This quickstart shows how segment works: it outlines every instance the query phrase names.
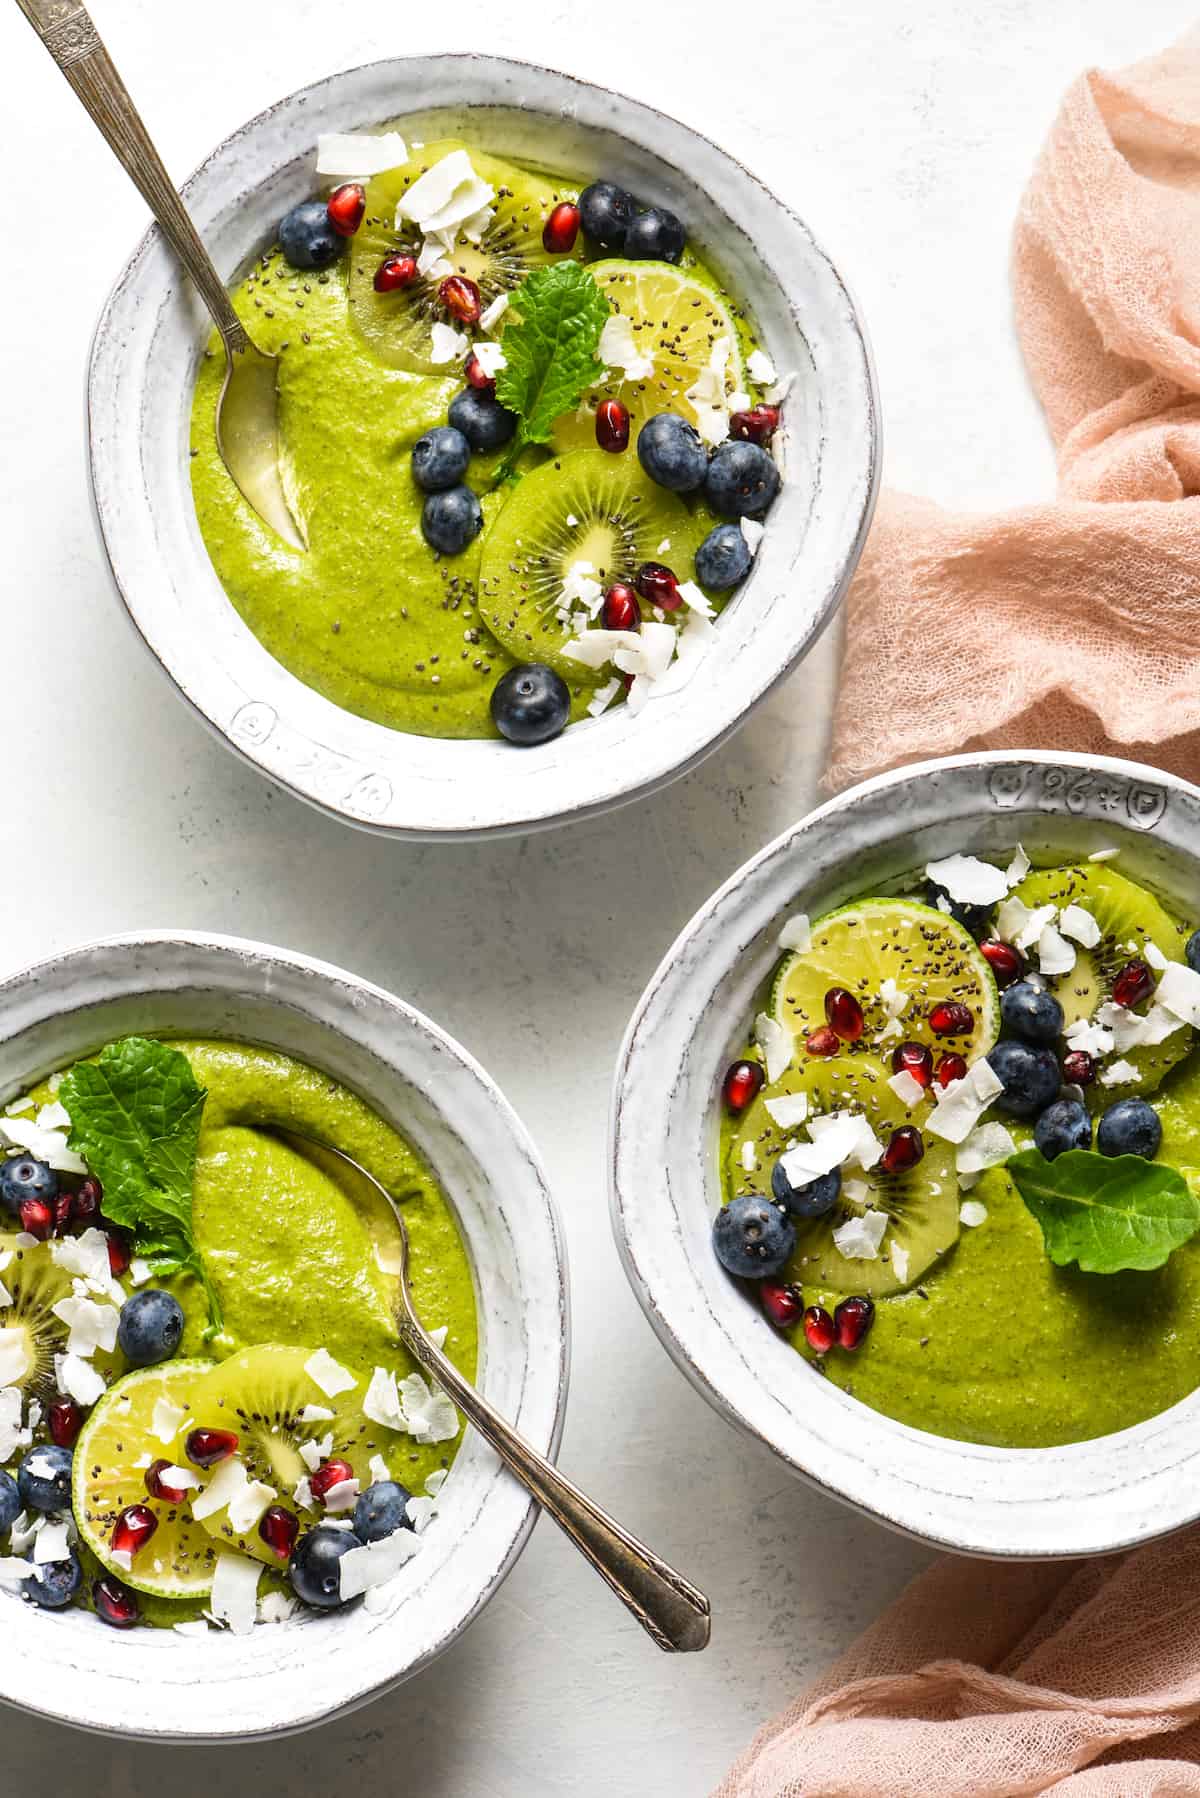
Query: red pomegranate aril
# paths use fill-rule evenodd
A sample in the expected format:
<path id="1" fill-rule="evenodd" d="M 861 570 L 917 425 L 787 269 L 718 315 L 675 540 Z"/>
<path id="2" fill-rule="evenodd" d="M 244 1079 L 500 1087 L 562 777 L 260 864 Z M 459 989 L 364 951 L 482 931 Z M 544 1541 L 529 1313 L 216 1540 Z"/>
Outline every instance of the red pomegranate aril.
<path id="1" fill-rule="evenodd" d="M 746 1060 L 740 1060 L 730 1065 L 724 1077 L 722 1090 L 726 1107 L 735 1116 L 744 1112 L 761 1090 L 765 1080 L 765 1070 L 761 1064 Z"/>
<path id="2" fill-rule="evenodd" d="M 133 1557 L 154 1534 L 158 1526 L 158 1520 L 154 1512 L 145 1504 L 136 1504 L 125 1507 L 118 1515 L 111 1537 L 111 1547 L 115 1553 L 126 1553 Z"/>
<path id="3" fill-rule="evenodd" d="M 376 292 L 384 294 L 396 291 L 409 285 L 417 278 L 418 270 L 416 258 L 408 254 L 396 254 L 388 257 L 382 262 L 374 277 L 373 285 Z"/>
<path id="4" fill-rule="evenodd" d="M 825 1013 L 828 1024 L 842 1041 L 856 1041 L 862 1034 L 864 1026 L 864 1015 L 859 1001 L 846 989 L 834 986 L 826 992 L 824 1002 Z"/>
<path id="5" fill-rule="evenodd" d="M 63 1192 L 55 1199 L 53 1208 L 54 1214 L 54 1236 L 60 1236 L 64 1233 L 73 1213 L 73 1196 L 68 1192 Z"/>
<path id="6" fill-rule="evenodd" d="M 778 429 L 780 413 L 778 408 L 767 404 L 761 404 L 750 409 L 734 412 L 730 418 L 730 435 L 735 439 L 752 442 L 762 445 L 769 441 Z"/>
<path id="7" fill-rule="evenodd" d="M 799 1320 L 803 1312 L 803 1299 L 800 1289 L 793 1284 L 772 1280 L 764 1280 L 760 1283 L 759 1294 L 763 1310 L 769 1319 L 777 1328 L 788 1329 Z"/>
<path id="8" fill-rule="evenodd" d="M 163 1472 L 174 1465 L 164 1457 L 154 1461 L 145 1471 L 144 1480 L 147 1491 L 153 1497 L 169 1504 L 181 1504 L 186 1497 L 188 1488 L 179 1487 L 163 1479 Z"/>
<path id="9" fill-rule="evenodd" d="M 597 407 L 595 426 L 596 441 L 600 448 L 610 453 L 620 453 L 628 447 L 630 432 L 630 417 L 627 409 L 619 400 L 605 398 Z"/>
<path id="10" fill-rule="evenodd" d="M 465 376 L 469 385 L 479 391 L 489 392 L 494 391 L 496 383 L 494 377 L 487 374 L 477 355 L 473 354 L 468 358 L 465 369 Z"/>
<path id="11" fill-rule="evenodd" d="M 821 1026 L 808 1035 L 805 1044 L 807 1053 L 823 1058 L 828 1058 L 838 1054 L 842 1042 L 835 1030 L 828 1026 Z"/>
<path id="12" fill-rule="evenodd" d="M 185 1440 L 185 1451 L 188 1461 L 205 1469 L 235 1454 L 239 1444 L 239 1438 L 236 1433 L 218 1428 L 201 1427 L 192 1430 Z"/>
<path id="13" fill-rule="evenodd" d="M 1154 975 L 1147 963 L 1139 958 L 1133 958 L 1123 966 L 1114 979 L 1112 993 L 1113 1001 L 1124 1008 L 1132 1008 L 1151 995 L 1155 987 Z"/>
<path id="14" fill-rule="evenodd" d="M 988 962 L 998 986 L 1003 989 L 1022 977 L 1025 967 L 1024 957 L 1015 947 L 998 939 L 989 939 L 980 943 L 980 950 Z"/>
<path id="15" fill-rule="evenodd" d="M 971 1008 L 960 1002 L 949 1001 L 936 1004 L 929 1013 L 929 1024 L 935 1035 L 942 1036 L 967 1035 L 974 1029 L 975 1020 Z"/>
<path id="16" fill-rule="evenodd" d="M 47 1414 L 47 1425 L 52 1442 L 59 1447 L 70 1448 L 77 1438 L 83 1423 L 83 1411 L 73 1400 L 59 1399 L 50 1404 Z"/>
<path id="17" fill-rule="evenodd" d="M 351 182 L 340 185 L 331 194 L 327 207 L 330 224 L 341 237 L 352 237 L 358 230 L 365 214 L 366 196 L 364 187 L 360 184 Z"/>
<path id="18" fill-rule="evenodd" d="M 908 1041 L 900 1044 L 892 1054 L 891 1066 L 894 1073 L 907 1072 L 920 1086 L 928 1088 L 932 1080 L 934 1068 L 932 1052 L 927 1045 L 912 1041 Z"/>
<path id="19" fill-rule="evenodd" d="M 935 1069 L 935 1078 L 940 1088 L 944 1089 L 956 1081 L 964 1079 L 969 1069 L 965 1058 L 960 1055 L 951 1053 L 944 1056 L 939 1060 Z"/>
<path id="20" fill-rule="evenodd" d="M 340 1484 L 355 1478 L 353 1469 L 349 1463 L 340 1459 L 331 1459 L 323 1462 L 310 1477 L 311 1491 L 316 1498 L 323 1500 L 332 1489 Z"/>
<path id="21" fill-rule="evenodd" d="M 638 593 L 649 602 L 667 611 L 676 611 L 681 603 L 678 579 L 671 569 L 660 563 L 650 562 L 642 565 L 637 571 L 634 584 Z"/>
<path id="22" fill-rule="evenodd" d="M 280 1505 L 272 1505 L 264 1513 L 259 1524 L 260 1537 L 280 1560 L 285 1561 L 289 1559 L 299 1533 L 299 1520 L 295 1513 Z"/>
<path id="23" fill-rule="evenodd" d="M 885 1173 L 892 1174 L 906 1171 L 917 1165 L 924 1155 L 924 1144 L 920 1131 L 914 1126 L 904 1125 L 893 1132 L 882 1155 L 880 1166 Z"/>
<path id="24" fill-rule="evenodd" d="M 832 1348 L 836 1339 L 836 1332 L 834 1319 L 827 1310 L 819 1306 L 810 1306 L 803 1312 L 803 1323 L 805 1336 L 809 1346 L 817 1355 L 824 1355 Z"/>
<path id="25" fill-rule="evenodd" d="M 1062 1065 L 1064 1081 L 1069 1084 L 1085 1087 L 1093 1083 L 1097 1075 L 1098 1065 L 1096 1059 L 1086 1051 L 1072 1050 L 1064 1057 Z"/>
<path id="26" fill-rule="evenodd" d="M 859 1348 L 873 1324 L 875 1312 L 874 1304 L 869 1297 L 854 1295 L 840 1302 L 835 1309 L 833 1317 L 838 1347 L 852 1352 Z"/>
<path id="27" fill-rule="evenodd" d="M 132 1256 L 131 1248 L 126 1238 L 120 1234 L 110 1231 L 107 1236 L 108 1258 L 111 1272 L 114 1277 L 120 1277 L 128 1270 Z"/>
<path id="28" fill-rule="evenodd" d="M 46 1240 L 51 1234 L 54 1227 L 55 1215 L 53 1206 L 42 1199 L 31 1198 L 20 1201 L 18 1212 L 22 1231 L 39 1240 Z"/>
<path id="29" fill-rule="evenodd" d="M 561 202 L 552 209 L 545 222 L 542 235 L 543 247 L 549 254 L 565 254 L 573 248 L 579 232 L 581 219 L 579 207 L 571 202 Z"/>
<path id="30" fill-rule="evenodd" d="M 602 623 L 605 630 L 637 632 L 641 626 L 641 612 L 637 594 L 632 587 L 622 582 L 615 582 L 605 593 L 602 610 Z"/>
<path id="31" fill-rule="evenodd" d="M 93 1603 L 97 1617 L 114 1628 L 127 1629 L 135 1626 L 140 1621 L 140 1607 L 135 1593 L 112 1574 L 107 1574 L 94 1582 L 92 1590 Z"/>
<path id="32" fill-rule="evenodd" d="M 438 286 L 438 296 L 441 303 L 452 316 L 464 324 L 475 324 L 483 311 L 480 290 L 474 281 L 462 275 L 449 275 Z"/>
<path id="33" fill-rule="evenodd" d="M 99 1211 L 103 1196 L 103 1190 L 100 1182 L 90 1175 L 84 1179 L 72 1198 L 72 1215 L 76 1220 L 85 1221 L 95 1216 Z"/>

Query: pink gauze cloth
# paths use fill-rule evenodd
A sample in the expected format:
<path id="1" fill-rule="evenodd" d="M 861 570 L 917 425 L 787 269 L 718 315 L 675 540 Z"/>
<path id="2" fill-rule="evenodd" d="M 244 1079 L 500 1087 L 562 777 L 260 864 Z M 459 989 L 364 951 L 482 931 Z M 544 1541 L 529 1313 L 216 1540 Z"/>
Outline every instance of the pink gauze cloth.
<path id="1" fill-rule="evenodd" d="M 1116 75 L 1090 71 L 1069 89 L 1021 204 L 1012 248 L 1016 322 L 1031 379 L 1044 408 L 1059 460 L 1056 500 L 998 514 L 952 514 L 907 494 L 885 493 L 847 602 L 847 634 L 828 780 L 835 788 L 915 758 L 985 747 L 1109 751 L 1138 757 L 1193 779 L 1200 778 L 1200 33 L 1192 32 L 1172 49 Z"/>

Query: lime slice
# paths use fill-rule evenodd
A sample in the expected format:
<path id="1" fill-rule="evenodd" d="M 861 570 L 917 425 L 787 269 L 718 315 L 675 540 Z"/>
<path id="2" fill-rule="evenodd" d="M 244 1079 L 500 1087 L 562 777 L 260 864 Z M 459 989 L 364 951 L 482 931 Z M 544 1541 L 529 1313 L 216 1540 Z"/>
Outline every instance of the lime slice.
<path id="1" fill-rule="evenodd" d="M 865 1028 L 859 1041 L 844 1046 L 843 1054 L 868 1053 L 887 1058 L 902 1039 L 930 1044 L 936 1054 L 953 1051 L 971 1061 L 992 1048 L 999 1034 L 999 995 L 991 969 L 971 935 L 948 915 L 920 903 L 901 899 L 871 899 L 846 906 L 813 923 L 809 949 L 787 955 L 777 970 L 769 1001 L 770 1013 L 801 1039 L 826 1024 L 825 997 L 832 986 L 852 992 L 864 1010 Z M 933 1008 L 948 1001 L 967 1005 L 974 1019 L 972 1029 L 948 1037 L 934 1034 L 928 1018 Z"/>
<path id="2" fill-rule="evenodd" d="M 145 1481 L 145 1467 L 161 1457 L 177 1463 L 182 1452 L 181 1434 L 167 1444 L 153 1430 L 154 1409 L 160 1398 L 185 1411 L 184 1425 L 192 1414 L 193 1402 L 213 1364 L 206 1360 L 185 1360 L 134 1372 L 117 1383 L 100 1399 L 84 1425 L 76 1446 L 73 1463 L 73 1511 L 81 1537 L 102 1564 L 134 1589 L 164 1598 L 194 1598 L 210 1591 L 219 1546 L 200 1523 L 193 1522 L 188 1504 L 174 1505 L 150 1496 Z M 158 1528 L 135 1557 L 131 1571 L 113 1559 L 110 1538 L 119 1513 L 131 1504 L 147 1504 L 158 1520 Z"/>

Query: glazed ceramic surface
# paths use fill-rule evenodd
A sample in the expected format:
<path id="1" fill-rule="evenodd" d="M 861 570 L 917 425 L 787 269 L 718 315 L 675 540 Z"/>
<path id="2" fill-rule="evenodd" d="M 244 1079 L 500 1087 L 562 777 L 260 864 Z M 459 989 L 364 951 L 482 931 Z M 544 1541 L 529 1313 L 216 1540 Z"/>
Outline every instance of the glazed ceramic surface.
<path id="1" fill-rule="evenodd" d="M 721 1199 L 717 1162 L 721 1076 L 746 1036 L 756 991 L 777 959 L 780 926 L 798 910 L 815 918 L 856 895 L 878 890 L 954 851 L 1000 856 L 1019 840 L 1035 862 L 1058 863 L 1116 846 L 1119 870 L 1152 888 L 1185 919 L 1200 919 L 1200 790 L 1135 763 L 1078 757 L 1006 754 L 929 763 L 866 783 L 812 814 L 749 862 L 702 908 L 673 945 L 643 996 L 626 1037 L 617 1072 L 612 1114 L 611 1195 L 614 1228 L 626 1271 L 651 1323 L 679 1366 L 718 1411 L 775 1450 L 795 1472 L 898 1529 L 961 1552 L 1017 1559 L 1110 1552 L 1168 1532 L 1200 1517 L 1200 1392 L 1136 1428 L 1088 1442 L 1044 1450 L 1003 1450 L 934 1437 L 875 1413 L 814 1374 L 721 1269 L 711 1249 L 711 1223 Z"/>
<path id="2" fill-rule="evenodd" d="M 127 1032 L 222 1036 L 265 1044 L 316 1065 L 359 1094 L 426 1154 L 454 1208 L 473 1264 L 481 1335 L 480 1389 L 535 1446 L 554 1452 L 568 1380 L 568 1296 L 558 1221 L 541 1166 L 523 1128 L 483 1069 L 431 1022 L 384 991 L 326 964 L 240 939 L 170 934 L 113 938 L 66 953 L 0 983 L 0 1106 L 45 1074 Z M 360 1606 L 255 1629 L 246 1637 L 213 1631 L 199 1639 L 147 1628 L 118 1636 L 84 1612 L 53 1614 L 0 1594 L 0 1699 L 87 1728 L 163 1740 L 231 1740 L 301 1729 L 371 1698 L 419 1670 L 453 1640 L 496 1591 L 525 1544 L 537 1509 L 480 1438 L 468 1430 L 417 1556 L 405 1566 L 391 1611 L 373 1616 Z"/>
<path id="3" fill-rule="evenodd" d="M 835 609 L 859 555 L 873 506 L 878 464 L 877 405 L 864 330 L 841 278 L 805 226 L 748 172 L 702 136 L 644 105 L 551 71 L 482 55 L 389 60 L 340 74 L 283 100 L 223 143 L 184 187 L 185 199 L 220 272 L 232 284 L 273 238 L 281 214 L 312 191 L 317 133 L 371 128 L 399 119 L 410 138 L 460 131 L 501 155 L 617 179 L 646 199 L 675 208 L 732 293 L 749 306 L 778 372 L 796 374 L 781 436 L 786 479 L 750 577 L 722 617 L 716 642 L 689 684 L 634 716 L 625 709 L 574 726 L 552 744 L 518 752 L 498 741 L 447 741 L 394 732 L 342 710 L 295 679 L 255 640 L 221 589 L 198 530 L 188 475 L 188 424 L 195 371 L 209 331 L 207 316 L 154 229 L 144 238 L 117 283 L 98 325 L 87 388 L 91 478 L 97 519 L 118 590 L 132 621 L 183 697 L 241 755 L 295 794 L 350 822 L 397 836 L 451 838 L 520 831 L 580 818 L 654 790 L 711 752 L 803 655 Z"/>

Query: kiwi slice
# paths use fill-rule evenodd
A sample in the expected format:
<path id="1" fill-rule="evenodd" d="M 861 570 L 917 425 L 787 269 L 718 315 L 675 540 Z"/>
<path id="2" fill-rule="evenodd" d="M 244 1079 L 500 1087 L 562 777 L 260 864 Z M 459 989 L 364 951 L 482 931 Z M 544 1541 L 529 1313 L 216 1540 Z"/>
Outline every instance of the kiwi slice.
<path id="1" fill-rule="evenodd" d="M 384 363 L 413 372 L 442 374 L 459 372 L 431 360 L 433 324 L 451 322 L 437 295 L 446 272 L 418 277 L 407 286 L 382 296 L 374 290 L 374 279 L 381 262 L 400 251 L 418 255 L 422 240 L 416 226 L 402 220 L 397 228 L 397 204 L 402 194 L 423 174 L 463 144 L 445 139 L 416 150 L 407 163 L 380 175 L 367 184 L 365 219 L 350 248 L 349 301 L 352 317 L 369 347 Z M 475 245 L 460 238 L 447 258 L 454 272 L 466 276 L 478 286 L 484 310 L 501 295 L 515 290 L 531 269 L 556 259 L 541 244 L 545 219 L 559 201 L 577 198 L 577 190 L 551 176 L 521 169 L 471 149 L 471 162 L 478 176 L 494 187 L 493 214 Z"/>
<path id="2" fill-rule="evenodd" d="M 952 1145 L 926 1134 L 924 1158 L 908 1171 L 890 1176 L 877 1168 L 843 1170 L 842 1193 L 833 1211 L 818 1220 L 796 1220 L 798 1242 L 784 1276 L 801 1284 L 880 1298 L 913 1286 L 958 1239 L 960 1198 Z M 743 1116 L 728 1145 L 725 1167 L 727 1195 L 751 1194 L 770 1199 L 772 1170 L 789 1143 L 807 1139 L 807 1124 L 786 1132 L 773 1121 L 766 1102 L 788 1094 L 807 1094 L 810 1119 L 841 1110 L 862 1114 L 883 1144 L 903 1124 L 919 1124 L 928 1101 L 910 1111 L 889 1087 L 884 1064 L 870 1055 L 847 1058 L 808 1058 L 761 1092 Z M 833 1231 L 869 1207 L 886 1213 L 890 1221 L 876 1259 L 847 1258 L 836 1248 Z M 753 1168 L 748 1172 L 745 1144 L 753 1145 Z M 902 1250 L 899 1272 L 892 1251 Z"/>
<path id="3" fill-rule="evenodd" d="M 1046 981 L 1063 1008 L 1065 1024 L 1090 1017 L 1111 997 L 1114 978 L 1133 957 L 1144 959 L 1147 945 L 1152 944 L 1169 960 L 1181 960 L 1188 931 L 1171 917 L 1151 894 L 1103 862 L 1048 870 L 1033 870 L 1015 890 L 1015 896 L 1031 909 L 1053 903 L 1061 909 L 1071 903 L 1086 908 L 1101 930 L 1100 941 L 1091 950 L 1074 943 L 1077 959 L 1071 972 Z M 1089 1103 L 1102 1110 L 1122 1096 L 1144 1096 L 1157 1087 L 1167 1072 L 1187 1054 L 1195 1039 L 1192 1031 L 1184 1026 L 1160 1043 L 1122 1051 L 1120 1057 L 1138 1069 L 1139 1081 L 1105 1086 L 1098 1082 L 1086 1090 Z M 1137 1009 L 1144 1012 L 1153 1001 L 1153 996 Z"/>
<path id="4" fill-rule="evenodd" d="M 953 1051 L 971 1061 L 991 1049 L 999 1033 L 999 995 L 990 967 L 970 934 L 949 915 L 917 902 L 900 899 L 870 899 L 845 906 L 812 924 L 810 948 L 788 955 L 779 965 L 768 1002 L 772 1015 L 800 1038 L 826 1024 L 825 997 L 831 987 L 844 987 L 856 997 L 864 1012 L 865 1028 L 859 1041 L 844 1045 L 841 1056 L 887 1054 L 901 1039 L 928 1043 L 938 1052 Z M 928 1021 L 931 1008 L 946 1000 L 962 1003 L 970 1008 L 975 1024 L 972 1032 L 951 1038 L 935 1038 Z M 897 1033 L 880 989 L 889 978 L 905 1000 Z"/>
<path id="5" fill-rule="evenodd" d="M 68 1326 L 54 1314 L 53 1306 L 73 1293 L 71 1277 L 51 1259 L 49 1243 L 18 1247 L 13 1234 L 0 1235 L 0 1282 L 11 1296 L 12 1303 L 0 1310 L 0 1340 L 7 1355 L 13 1334 L 19 1335 L 22 1349 L 25 1371 L 2 1382 L 17 1387 L 27 1399 L 37 1399 L 44 1407 L 58 1395 L 55 1377 L 55 1355 L 67 1352 Z"/>
<path id="6" fill-rule="evenodd" d="M 480 565 L 478 609 L 490 630 L 519 662 L 547 662 L 572 682 L 596 685 L 609 678 L 609 670 L 593 671 L 563 654 L 575 631 L 558 619 L 564 581 L 574 564 L 587 564 L 603 587 L 617 581 L 631 583 L 639 565 L 650 560 L 667 564 L 681 581 L 693 578 L 694 554 L 709 529 L 679 498 L 653 483 L 632 454 L 616 457 L 596 448 L 554 458 L 521 479 L 485 538 Z"/>

